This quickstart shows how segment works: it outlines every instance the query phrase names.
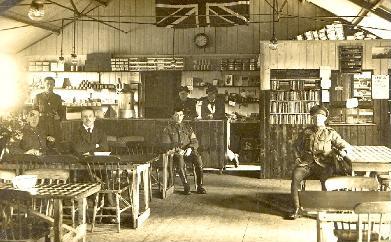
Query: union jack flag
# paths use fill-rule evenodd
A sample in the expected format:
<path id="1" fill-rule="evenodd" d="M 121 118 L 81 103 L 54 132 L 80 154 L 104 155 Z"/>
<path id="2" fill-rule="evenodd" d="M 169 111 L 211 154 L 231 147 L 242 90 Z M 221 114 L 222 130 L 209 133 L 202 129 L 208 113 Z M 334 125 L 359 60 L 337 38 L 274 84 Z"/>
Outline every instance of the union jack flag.
<path id="1" fill-rule="evenodd" d="M 250 1 L 230 0 L 156 0 L 156 26 L 161 27 L 189 28 L 210 26 L 214 27 L 240 25 L 244 25 L 248 24 L 249 18 L 249 5 Z"/>

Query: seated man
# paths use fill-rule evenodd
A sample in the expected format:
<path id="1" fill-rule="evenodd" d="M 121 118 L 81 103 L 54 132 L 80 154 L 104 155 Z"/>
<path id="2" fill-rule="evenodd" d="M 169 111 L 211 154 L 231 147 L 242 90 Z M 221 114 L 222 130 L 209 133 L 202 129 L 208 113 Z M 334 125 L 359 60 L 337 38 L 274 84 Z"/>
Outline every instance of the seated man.
<path id="1" fill-rule="evenodd" d="M 197 151 L 198 147 L 198 141 L 195 134 L 190 126 L 186 124 L 182 123 L 184 116 L 183 109 L 178 108 L 174 110 L 173 118 L 173 122 L 171 123 L 164 129 L 162 137 L 162 144 L 165 150 L 173 149 L 175 152 L 173 159 L 184 187 L 184 194 L 190 194 L 190 187 L 187 180 L 185 170 L 184 171 L 185 164 L 185 160 L 190 162 L 195 165 L 195 167 L 197 178 L 197 193 L 205 195 L 206 191 L 203 187 L 203 177 L 202 162 L 201 157 Z"/>
<path id="2" fill-rule="evenodd" d="M 103 130 L 102 130 L 97 127 L 95 127 L 94 123 L 96 119 L 94 110 L 90 108 L 85 108 L 81 113 L 82 124 L 76 131 L 73 136 L 72 142 L 72 146 L 74 153 L 78 156 L 85 155 L 89 155 L 87 154 L 93 155 L 97 151 L 109 151 L 107 140 L 107 137 Z"/>
<path id="3" fill-rule="evenodd" d="M 53 143 L 55 142 L 55 138 L 47 135 L 46 130 L 42 128 L 39 124 L 39 120 L 40 116 L 38 110 L 33 109 L 28 113 L 27 118 L 27 123 L 22 130 L 22 138 L 18 146 L 13 152 L 18 153 L 23 153 L 35 155 L 52 154 L 57 154 L 57 151 L 53 148 L 48 148 L 48 145 L 50 142 Z M 54 147 L 52 144 L 50 147 Z"/>
<path id="4" fill-rule="evenodd" d="M 298 194 L 302 181 L 311 175 L 314 175 L 320 179 L 322 186 L 322 190 L 325 190 L 325 180 L 333 175 L 334 161 L 336 152 L 333 150 L 337 150 L 341 156 L 346 156 L 350 145 L 333 129 L 325 125 L 329 112 L 324 106 L 316 105 L 310 109 L 310 113 L 313 124 L 305 129 L 300 133 L 295 145 L 296 165 L 292 173 L 291 192 L 294 208 L 294 212 L 288 216 L 288 219 L 295 219 L 301 215 L 301 211 Z"/>

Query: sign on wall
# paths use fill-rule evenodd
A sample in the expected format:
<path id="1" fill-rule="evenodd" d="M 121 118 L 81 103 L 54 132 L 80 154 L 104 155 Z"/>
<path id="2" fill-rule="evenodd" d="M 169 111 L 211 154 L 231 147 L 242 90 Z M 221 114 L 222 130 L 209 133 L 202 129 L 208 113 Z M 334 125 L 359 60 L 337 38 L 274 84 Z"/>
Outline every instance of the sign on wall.
<path id="1" fill-rule="evenodd" d="M 375 99 L 389 99 L 389 75 L 372 75 L 372 98 Z"/>

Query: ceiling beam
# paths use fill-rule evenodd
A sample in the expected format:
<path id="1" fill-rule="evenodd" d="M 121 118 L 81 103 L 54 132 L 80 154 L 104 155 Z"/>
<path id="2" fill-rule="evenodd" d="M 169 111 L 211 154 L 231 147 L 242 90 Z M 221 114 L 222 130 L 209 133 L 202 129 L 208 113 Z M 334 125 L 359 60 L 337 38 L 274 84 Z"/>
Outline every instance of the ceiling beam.
<path id="1" fill-rule="evenodd" d="M 363 0 L 348 0 L 351 2 L 366 10 L 367 10 L 384 19 L 390 22 L 391 22 L 391 13 L 381 8 L 373 8 L 376 6 L 371 3 L 367 2 Z"/>
<path id="2" fill-rule="evenodd" d="M 0 3 L 0 15 L 1 15 L 8 10 L 13 7 L 17 5 L 24 0 L 5 0 Z"/>
<path id="3" fill-rule="evenodd" d="M 98 4 L 103 6 L 106 7 L 108 6 L 109 1 L 99 0 L 91 0 L 94 2 L 98 3 Z"/>
<path id="4" fill-rule="evenodd" d="M 57 34 L 60 34 L 61 28 L 55 25 L 48 23 L 36 21 L 31 20 L 31 19 L 26 16 L 10 11 L 6 11 L 8 12 L 3 13 L 3 16 L 10 19 L 26 24 L 39 28 L 50 31 Z"/>

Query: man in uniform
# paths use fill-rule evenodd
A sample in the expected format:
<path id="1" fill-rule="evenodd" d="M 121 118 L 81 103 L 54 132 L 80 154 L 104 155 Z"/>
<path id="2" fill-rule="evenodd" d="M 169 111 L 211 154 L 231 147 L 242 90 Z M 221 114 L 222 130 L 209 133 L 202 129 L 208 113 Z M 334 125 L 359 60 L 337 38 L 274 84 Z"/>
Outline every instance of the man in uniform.
<path id="1" fill-rule="evenodd" d="M 184 116 L 183 110 L 179 108 L 174 110 L 174 113 L 172 117 L 173 122 L 169 123 L 167 127 L 163 130 L 162 139 L 162 145 L 165 150 L 173 150 L 175 151 L 173 159 L 176 166 L 184 188 L 184 192 L 186 195 L 190 194 L 190 187 L 187 180 L 185 170 L 185 160 L 194 164 L 197 177 L 197 193 L 201 194 L 205 194 L 207 192 L 203 186 L 203 170 L 201 157 L 197 151 L 198 147 L 198 141 L 195 134 L 190 126 L 186 124 L 182 123 Z"/>
<path id="2" fill-rule="evenodd" d="M 325 123 L 329 114 L 328 110 L 323 105 L 315 105 L 310 110 L 311 119 L 313 124 L 301 132 L 295 144 L 296 167 L 294 169 L 292 173 L 291 194 L 294 206 L 294 211 L 288 217 L 288 219 L 295 219 L 301 215 L 301 208 L 299 202 L 298 191 L 301 187 L 301 182 L 311 175 L 314 175 L 320 179 L 322 186 L 322 190 L 325 190 L 325 180 L 333 175 L 334 161 L 337 153 L 342 156 L 346 156 L 350 146 L 333 128 L 326 127 Z"/>
<path id="3" fill-rule="evenodd" d="M 47 135 L 46 130 L 42 128 L 39 123 L 39 112 L 33 109 L 28 113 L 27 120 L 28 124 L 23 127 L 22 134 L 22 139 L 20 140 L 19 147 L 16 147 L 15 153 L 21 153 L 37 155 L 50 154 L 57 154 L 57 150 L 51 149 L 54 147 L 48 147 L 47 144 L 49 142 L 55 142 L 55 138 L 51 136 Z"/>
<path id="4" fill-rule="evenodd" d="M 36 95 L 34 102 L 33 108 L 38 110 L 40 114 L 40 125 L 46 130 L 47 134 L 53 136 L 58 142 L 61 138 L 60 127 L 60 120 L 64 120 L 64 113 L 62 107 L 62 102 L 61 97 L 57 94 L 53 93 L 54 85 L 55 87 L 55 82 L 54 78 L 50 77 L 46 77 L 44 80 L 44 85 L 45 91 Z"/>
<path id="5" fill-rule="evenodd" d="M 176 103 L 175 105 L 175 109 L 183 109 L 184 117 L 185 120 L 192 120 L 196 118 L 198 116 L 196 110 L 196 100 L 193 99 L 188 97 L 188 96 L 190 92 L 189 88 L 186 86 L 181 86 L 179 90 L 179 98 Z"/>

